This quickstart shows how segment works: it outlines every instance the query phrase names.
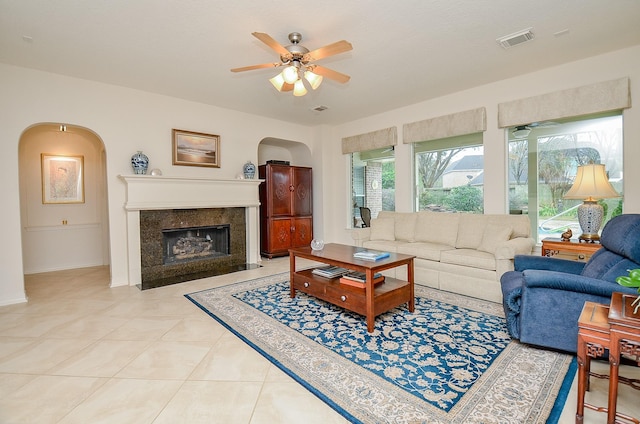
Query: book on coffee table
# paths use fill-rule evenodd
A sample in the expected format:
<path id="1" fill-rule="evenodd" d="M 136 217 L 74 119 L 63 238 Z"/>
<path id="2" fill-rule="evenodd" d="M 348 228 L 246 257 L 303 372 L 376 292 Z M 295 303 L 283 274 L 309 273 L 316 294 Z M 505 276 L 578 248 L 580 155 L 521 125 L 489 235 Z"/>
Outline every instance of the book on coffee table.
<path id="1" fill-rule="evenodd" d="M 363 260 L 372 261 L 377 261 L 388 257 L 391 255 L 387 252 L 371 251 L 362 251 L 354 253 L 354 258 Z"/>
<path id="2" fill-rule="evenodd" d="M 331 279 L 332 278 L 336 278 L 341 276 L 350 271 L 347 269 L 335 266 L 321 266 L 323 267 L 314 268 L 312 271 L 313 274 L 327 278 Z"/>
<path id="3" fill-rule="evenodd" d="M 352 286 L 365 288 L 366 281 L 366 277 L 365 273 L 353 271 L 350 271 L 342 276 L 339 281 L 340 283 Z M 385 277 L 379 273 L 375 273 L 373 282 L 375 286 L 382 283 L 385 281 Z"/>

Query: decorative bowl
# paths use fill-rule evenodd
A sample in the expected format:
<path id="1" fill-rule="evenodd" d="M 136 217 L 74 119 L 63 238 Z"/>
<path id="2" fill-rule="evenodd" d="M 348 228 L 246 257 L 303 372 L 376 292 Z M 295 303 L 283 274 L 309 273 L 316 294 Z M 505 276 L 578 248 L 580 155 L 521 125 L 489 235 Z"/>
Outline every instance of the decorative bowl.
<path id="1" fill-rule="evenodd" d="M 311 249 L 314 250 L 322 250 L 324 246 L 324 241 L 320 239 L 313 239 L 311 242 Z"/>

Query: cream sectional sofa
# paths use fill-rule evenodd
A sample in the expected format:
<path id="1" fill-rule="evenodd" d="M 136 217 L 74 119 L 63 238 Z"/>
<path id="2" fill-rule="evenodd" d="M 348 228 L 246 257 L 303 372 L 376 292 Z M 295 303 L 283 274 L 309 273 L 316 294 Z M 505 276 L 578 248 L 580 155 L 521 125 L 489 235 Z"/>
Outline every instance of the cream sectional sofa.
<path id="1" fill-rule="evenodd" d="M 531 235 L 530 222 L 527 215 L 492 215 L 432 212 L 428 211 L 405 213 L 382 211 L 372 220 L 370 228 L 357 228 L 352 230 L 352 236 L 357 246 L 378 250 L 415 255 L 414 266 L 415 283 L 496 302 L 502 302 L 501 286 L 499 281 L 502 274 L 513 269 L 513 259 L 516 254 L 531 254 L 535 243 Z M 406 267 L 400 267 L 386 274 L 400 278 L 406 278 Z"/>

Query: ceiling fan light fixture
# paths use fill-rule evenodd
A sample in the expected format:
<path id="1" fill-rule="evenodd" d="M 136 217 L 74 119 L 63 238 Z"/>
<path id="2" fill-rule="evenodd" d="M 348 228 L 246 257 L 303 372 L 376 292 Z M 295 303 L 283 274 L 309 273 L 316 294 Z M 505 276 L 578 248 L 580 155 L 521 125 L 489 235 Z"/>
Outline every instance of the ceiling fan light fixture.
<path id="1" fill-rule="evenodd" d="M 527 138 L 532 130 L 528 127 L 524 126 L 517 126 L 512 133 L 514 137 L 518 139 Z"/>
<path id="2" fill-rule="evenodd" d="M 312 89 L 315 90 L 319 87 L 322 82 L 323 78 L 321 75 L 318 75 L 309 70 L 306 70 L 304 74 L 304 78 L 308 81 Z"/>
<path id="3" fill-rule="evenodd" d="M 307 91 L 302 80 L 300 79 L 295 82 L 294 86 L 293 95 L 296 96 L 304 96 L 307 92 Z"/>
<path id="4" fill-rule="evenodd" d="M 285 82 L 291 84 L 295 83 L 299 78 L 298 72 L 298 68 L 292 65 L 287 67 L 282 71 L 282 75 Z"/>
<path id="5" fill-rule="evenodd" d="M 281 92 L 283 87 L 286 83 L 282 74 L 283 73 L 278 73 L 277 75 L 270 79 L 269 80 L 272 85 L 280 92 Z"/>

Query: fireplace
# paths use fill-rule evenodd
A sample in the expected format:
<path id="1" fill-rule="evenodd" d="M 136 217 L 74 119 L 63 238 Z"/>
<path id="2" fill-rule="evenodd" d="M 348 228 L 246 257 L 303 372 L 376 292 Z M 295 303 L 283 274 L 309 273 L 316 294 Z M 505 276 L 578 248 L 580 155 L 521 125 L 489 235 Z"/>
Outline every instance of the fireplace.
<path id="1" fill-rule="evenodd" d="M 162 230 L 164 251 L 163 260 L 164 265 L 190 261 L 204 260 L 226 256 L 230 255 L 230 225 L 226 224 L 224 225 L 193 227 L 189 228 L 171 229 Z"/>
<path id="2" fill-rule="evenodd" d="M 147 289 L 235 271 L 239 266 L 246 270 L 246 242 L 245 209 L 240 207 L 234 208 L 210 208 L 140 211 L 141 268 L 142 278 L 141 289 Z"/>
<path id="3" fill-rule="evenodd" d="M 256 267 L 261 260 L 259 252 L 259 203 L 258 186 L 262 180 L 232 179 L 219 179 L 188 177 L 135 175 L 119 175 L 126 186 L 126 200 L 124 206 L 126 212 L 127 272 L 128 284 L 137 286 L 143 289 L 169 284 Z M 198 260 L 189 260 L 177 263 L 165 264 L 163 254 L 163 230 L 209 226 L 217 226 L 229 224 L 229 255 Z"/>

